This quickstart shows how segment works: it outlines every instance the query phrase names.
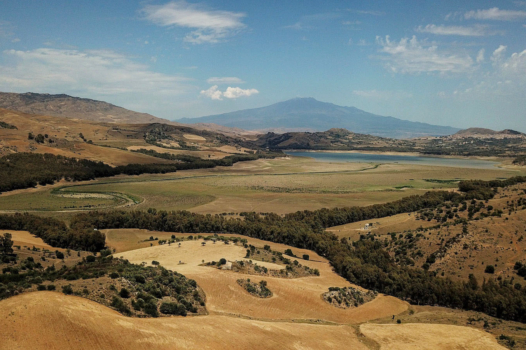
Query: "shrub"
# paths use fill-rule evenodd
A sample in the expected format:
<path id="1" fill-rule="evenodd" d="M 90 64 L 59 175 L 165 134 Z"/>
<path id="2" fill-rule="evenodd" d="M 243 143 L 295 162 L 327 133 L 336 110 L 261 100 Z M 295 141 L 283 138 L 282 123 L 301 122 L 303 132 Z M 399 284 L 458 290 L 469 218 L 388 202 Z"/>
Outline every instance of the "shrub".
<path id="1" fill-rule="evenodd" d="M 119 293 L 119 295 L 123 298 L 128 298 L 130 297 L 130 293 L 126 288 L 122 288 Z"/>
<path id="2" fill-rule="evenodd" d="M 187 311 L 184 305 L 180 304 L 167 302 L 163 302 L 160 307 L 160 312 L 164 314 L 177 315 L 185 316 L 187 315 Z"/>
<path id="3" fill-rule="evenodd" d="M 157 308 L 157 304 L 155 300 L 152 299 L 147 302 L 146 303 L 144 307 L 144 312 L 149 315 L 153 317 L 157 317 L 159 316 Z"/>
<path id="4" fill-rule="evenodd" d="M 44 285 L 38 285 L 37 289 L 38 291 L 42 291 L 46 290 L 46 286 Z"/>
<path id="5" fill-rule="evenodd" d="M 87 256 L 86 260 L 88 263 L 92 263 L 96 261 L 96 257 L 92 255 L 88 255 L 90 256 Z"/>
<path id="6" fill-rule="evenodd" d="M 495 270 L 494 266 L 492 265 L 487 265 L 485 269 L 485 273 L 494 274 Z"/>
<path id="7" fill-rule="evenodd" d="M 47 290 L 49 291 L 53 291 L 57 289 L 56 288 L 55 285 L 51 284 L 47 286 Z"/>
<path id="8" fill-rule="evenodd" d="M 106 257 L 111 255 L 112 253 L 110 249 L 104 249 L 100 251 L 101 257 Z"/>
<path id="9" fill-rule="evenodd" d="M 131 314 L 131 311 L 126 305 L 123 301 L 123 300 L 118 297 L 114 296 L 112 300 L 111 306 L 115 308 L 120 312 L 127 315 Z"/>
<path id="10" fill-rule="evenodd" d="M 161 264 L 157 261 L 152 261 L 152 265 L 158 266 Z"/>
<path id="11" fill-rule="evenodd" d="M 145 277 L 141 275 L 137 275 L 135 276 L 135 280 L 138 284 L 139 283 L 143 284 L 146 283 Z"/>
<path id="12" fill-rule="evenodd" d="M 59 259 L 64 259 L 64 254 L 61 252 L 57 250 L 55 253 L 58 260 Z"/>
<path id="13" fill-rule="evenodd" d="M 219 262 L 219 265 L 225 265 L 227 262 L 225 258 L 221 258 Z"/>
<path id="14" fill-rule="evenodd" d="M 304 254 L 303 257 L 304 260 L 309 260 L 310 257 L 308 256 L 310 255 Z"/>
<path id="15" fill-rule="evenodd" d="M 73 294 L 73 290 L 71 286 L 72 285 L 65 285 L 67 286 L 62 286 L 62 292 L 67 295 L 69 295 Z"/>
<path id="16" fill-rule="evenodd" d="M 120 277 L 120 276 L 117 272 L 113 272 L 110 274 L 110 278 L 115 279 Z"/>

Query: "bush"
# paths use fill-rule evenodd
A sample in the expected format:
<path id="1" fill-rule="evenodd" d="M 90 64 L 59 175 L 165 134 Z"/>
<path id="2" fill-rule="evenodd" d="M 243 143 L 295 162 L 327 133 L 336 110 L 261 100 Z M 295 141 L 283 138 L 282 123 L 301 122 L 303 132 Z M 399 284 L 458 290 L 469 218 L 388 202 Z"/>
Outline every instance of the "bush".
<path id="1" fill-rule="evenodd" d="M 67 295 L 69 295 L 73 294 L 73 290 L 71 286 L 72 285 L 65 285 L 67 286 L 62 286 L 62 292 Z"/>
<path id="2" fill-rule="evenodd" d="M 49 291 L 53 291 L 57 289 L 56 288 L 55 285 L 51 284 L 47 286 L 47 290 Z"/>
<path id="3" fill-rule="evenodd" d="M 303 257 L 304 260 L 309 260 L 310 257 L 308 256 L 310 255 L 304 254 Z"/>
<path id="4" fill-rule="evenodd" d="M 88 255 L 90 256 L 87 256 L 86 260 L 88 263 L 92 263 L 96 261 L 96 257 L 92 255 Z"/>
<path id="5" fill-rule="evenodd" d="M 126 288 L 122 288 L 119 293 L 119 295 L 123 298 L 128 298 L 130 297 L 130 293 Z"/>
<path id="6" fill-rule="evenodd" d="M 146 303 L 144 307 L 144 312 L 149 315 L 153 317 L 157 317 L 159 316 L 157 308 L 157 304 L 155 300 L 152 299 L 147 302 Z"/>
<path id="7" fill-rule="evenodd" d="M 158 266 L 161 264 L 157 261 L 152 261 L 152 265 Z"/>
<path id="8" fill-rule="evenodd" d="M 180 304 L 167 302 L 163 302 L 160 307 L 160 312 L 164 314 L 176 315 L 187 316 L 187 311 L 184 305 Z"/>
<path id="9" fill-rule="evenodd" d="M 112 255 L 112 253 L 110 249 L 104 249 L 100 251 L 100 253 L 102 257 L 106 257 Z"/>
<path id="10" fill-rule="evenodd" d="M 120 276 L 117 272 L 113 272 L 110 274 L 110 278 L 115 279 L 120 277 Z"/>
<path id="11" fill-rule="evenodd" d="M 487 265 L 485 269 L 485 273 L 494 274 L 495 270 L 494 266 L 492 265 Z"/>
<path id="12" fill-rule="evenodd" d="M 219 262 L 219 265 L 225 265 L 227 262 L 228 261 L 224 258 L 221 258 Z"/>
<path id="13" fill-rule="evenodd" d="M 64 254 L 61 252 L 57 250 L 55 253 L 57 258 L 60 259 L 64 259 Z"/>
<path id="14" fill-rule="evenodd" d="M 131 314 L 131 311 L 126 305 L 123 301 L 123 300 L 118 297 L 114 296 L 112 300 L 111 306 L 115 308 L 120 312 L 127 315 Z"/>
<path id="15" fill-rule="evenodd" d="M 138 284 L 139 283 L 143 284 L 146 283 L 145 277 L 141 275 L 137 275 L 135 276 L 135 280 Z"/>
<path id="16" fill-rule="evenodd" d="M 46 290 L 46 286 L 44 285 L 38 285 L 37 289 L 38 291 L 42 291 Z"/>

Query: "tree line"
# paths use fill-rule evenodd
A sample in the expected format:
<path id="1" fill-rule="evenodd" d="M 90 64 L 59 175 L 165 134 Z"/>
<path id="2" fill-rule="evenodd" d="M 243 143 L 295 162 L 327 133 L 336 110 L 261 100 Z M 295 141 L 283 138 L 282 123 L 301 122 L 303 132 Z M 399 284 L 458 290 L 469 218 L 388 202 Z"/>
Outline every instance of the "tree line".
<path id="1" fill-rule="evenodd" d="M 276 154 L 265 153 L 246 155 L 231 155 L 222 159 L 206 160 L 190 156 L 178 156 L 178 163 L 168 164 L 130 164 L 122 166 L 112 167 L 102 162 L 71 158 L 58 155 L 29 153 L 16 153 L 0 158 L 0 193 L 13 190 L 34 187 L 38 184 L 43 185 L 52 184 L 62 179 L 70 181 L 79 181 L 92 180 L 96 178 L 107 177 L 124 174 L 131 175 L 168 173 L 180 170 L 211 168 L 218 166 L 231 166 L 237 162 L 254 160 L 262 158 L 274 158 Z"/>

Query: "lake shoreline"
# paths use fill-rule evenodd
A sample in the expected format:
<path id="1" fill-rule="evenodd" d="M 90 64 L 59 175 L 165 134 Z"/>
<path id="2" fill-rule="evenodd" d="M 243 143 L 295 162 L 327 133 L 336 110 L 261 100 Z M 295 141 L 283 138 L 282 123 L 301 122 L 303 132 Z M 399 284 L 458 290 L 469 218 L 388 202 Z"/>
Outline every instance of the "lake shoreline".
<path id="1" fill-rule="evenodd" d="M 414 152 L 378 151 L 344 150 L 309 150 L 288 149 L 282 151 L 287 154 L 292 153 L 338 153 L 361 154 L 371 154 L 376 155 L 397 156 L 418 157 L 431 158 L 454 159 L 472 159 L 486 161 L 498 162 L 502 164 L 507 161 L 510 161 L 514 159 L 513 157 L 483 156 L 472 156 L 450 155 L 445 155 L 423 154 L 418 152 Z"/>
<path id="2" fill-rule="evenodd" d="M 461 168 L 471 168 L 486 169 L 503 170 L 507 168 L 502 159 L 496 159 L 493 157 L 463 157 L 441 156 L 424 156 L 416 153 L 386 152 L 376 152 L 344 151 L 316 151 L 312 150 L 304 151 L 292 150 L 290 151 L 284 151 L 287 155 L 308 157 L 317 161 L 334 162 L 373 163 L 384 163 L 417 165 L 436 166 L 443 166 Z"/>

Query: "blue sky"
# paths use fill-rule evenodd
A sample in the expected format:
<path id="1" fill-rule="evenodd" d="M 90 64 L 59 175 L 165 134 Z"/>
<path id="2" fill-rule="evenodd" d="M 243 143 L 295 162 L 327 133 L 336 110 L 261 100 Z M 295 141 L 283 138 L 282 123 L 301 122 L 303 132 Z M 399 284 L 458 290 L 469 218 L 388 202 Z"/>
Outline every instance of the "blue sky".
<path id="1" fill-rule="evenodd" d="M 0 1 L 0 91 L 58 93 L 103 100 L 131 109 L 174 120 L 184 117 L 194 117 L 262 106 L 296 97 L 313 97 L 319 100 L 347 106 L 355 106 L 370 112 L 409 120 L 461 127 L 477 126 L 498 129 L 510 128 L 526 131 L 526 1 L 447 1 L 295 1 L 173 1 L 36 1 Z"/>

